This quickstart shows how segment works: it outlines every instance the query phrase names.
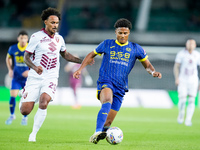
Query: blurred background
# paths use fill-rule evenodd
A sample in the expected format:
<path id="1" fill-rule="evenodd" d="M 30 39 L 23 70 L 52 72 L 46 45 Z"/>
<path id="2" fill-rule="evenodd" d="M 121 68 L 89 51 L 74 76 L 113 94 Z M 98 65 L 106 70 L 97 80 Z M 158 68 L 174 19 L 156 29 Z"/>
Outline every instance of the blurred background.
<path id="1" fill-rule="evenodd" d="M 152 64 L 153 64 L 157 71 L 159 71 L 163 74 L 163 78 L 160 80 L 153 78 L 148 74 L 139 62 L 137 62 L 129 77 L 129 89 L 161 89 L 169 91 L 176 91 L 176 87 L 174 83 L 173 68 L 175 57 L 177 52 L 185 47 L 185 43 L 188 38 L 193 38 L 197 41 L 197 46 L 200 45 L 200 38 L 199 34 L 200 30 L 200 1 L 196 0 L 125 0 L 116 2 L 115 0 L 47 0 L 0 0 L 0 48 L 1 52 L 0 59 L 0 86 L 4 86 L 4 78 L 7 73 L 7 69 L 5 61 L 7 51 L 10 45 L 17 42 L 17 34 L 22 29 L 28 30 L 29 36 L 34 32 L 39 30 L 44 26 L 40 16 L 42 10 L 51 7 L 57 8 L 62 14 L 62 18 L 60 25 L 59 33 L 63 36 L 66 42 L 66 46 L 68 51 L 73 54 L 78 54 L 81 58 L 85 57 L 87 53 L 91 52 L 97 45 L 105 39 L 115 38 L 114 27 L 113 27 L 116 20 L 123 17 L 128 19 L 132 22 L 133 26 L 129 40 L 130 41 L 140 44 L 146 51 Z M 96 81 L 98 77 L 98 72 L 101 62 L 102 57 L 96 57 L 95 61 L 95 65 L 87 67 L 89 73 L 94 81 L 92 87 L 96 88 Z M 69 87 L 68 74 L 64 71 L 64 67 L 67 63 L 65 60 L 61 59 L 60 77 L 58 87 Z M 87 87 L 84 83 L 82 87 Z"/>

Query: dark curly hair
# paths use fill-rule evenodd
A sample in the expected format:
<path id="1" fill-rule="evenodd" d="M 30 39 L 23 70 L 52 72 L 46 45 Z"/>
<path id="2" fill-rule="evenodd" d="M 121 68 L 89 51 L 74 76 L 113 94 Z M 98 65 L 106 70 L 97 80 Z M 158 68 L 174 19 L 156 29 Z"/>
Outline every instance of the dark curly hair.
<path id="1" fill-rule="evenodd" d="M 61 19 L 61 15 L 57 9 L 49 7 L 49 8 L 46 9 L 42 11 L 41 18 L 43 21 L 47 20 L 49 16 L 54 15 L 58 17 L 60 21 Z"/>
<path id="2" fill-rule="evenodd" d="M 20 35 L 24 36 L 22 35 L 27 35 L 28 37 L 28 33 L 24 30 L 21 30 L 18 34 L 18 38 Z"/>
<path id="3" fill-rule="evenodd" d="M 124 27 L 128 27 L 126 28 L 132 29 L 132 23 L 128 20 L 124 18 L 119 18 L 121 19 L 118 19 L 114 25 L 115 28 Z"/>

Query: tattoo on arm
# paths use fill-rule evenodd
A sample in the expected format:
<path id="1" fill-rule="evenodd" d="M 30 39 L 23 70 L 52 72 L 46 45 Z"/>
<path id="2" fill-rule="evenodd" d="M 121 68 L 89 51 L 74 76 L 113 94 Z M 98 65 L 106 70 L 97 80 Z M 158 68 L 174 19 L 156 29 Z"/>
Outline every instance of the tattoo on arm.
<path id="1" fill-rule="evenodd" d="M 66 52 L 60 52 L 61 56 L 66 60 L 72 62 L 81 64 L 82 62 L 83 61 L 79 58 L 74 56 L 68 52 L 64 51 Z"/>
<path id="2" fill-rule="evenodd" d="M 25 52 L 24 57 L 24 61 L 28 67 L 34 69 L 34 71 L 36 67 L 32 62 L 30 58 L 32 54 L 30 53 Z"/>

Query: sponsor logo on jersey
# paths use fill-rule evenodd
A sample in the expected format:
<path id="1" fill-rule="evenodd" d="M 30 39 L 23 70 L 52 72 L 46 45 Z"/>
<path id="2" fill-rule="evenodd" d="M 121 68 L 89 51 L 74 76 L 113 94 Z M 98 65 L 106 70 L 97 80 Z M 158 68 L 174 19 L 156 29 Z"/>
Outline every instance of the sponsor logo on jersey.
<path id="1" fill-rule="evenodd" d="M 53 42 L 52 42 L 47 45 L 51 46 L 49 48 L 53 53 L 56 49 L 56 44 Z"/>
<path id="2" fill-rule="evenodd" d="M 40 41 L 40 43 L 47 42 L 51 42 L 51 39 L 50 38 L 46 39 L 46 37 L 42 38 Z"/>
<path id="3" fill-rule="evenodd" d="M 108 86 L 105 84 L 101 87 L 104 88 Z"/>

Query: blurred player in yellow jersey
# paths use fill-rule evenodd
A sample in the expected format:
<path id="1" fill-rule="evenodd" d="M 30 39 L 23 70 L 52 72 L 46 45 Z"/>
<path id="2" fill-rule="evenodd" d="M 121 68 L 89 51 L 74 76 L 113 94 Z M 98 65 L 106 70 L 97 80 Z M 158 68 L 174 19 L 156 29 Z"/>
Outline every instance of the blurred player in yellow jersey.
<path id="1" fill-rule="evenodd" d="M 192 124 L 192 118 L 195 108 L 195 98 L 197 94 L 198 86 L 198 75 L 197 66 L 200 65 L 200 54 L 199 52 L 195 50 L 196 46 L 196 41 L 193 39 L 188 39 L 186 43 L 186 48 L 180 51 L 177 55 L 175 60 L 174 69 L 175 84 L 178 86 L 178 92 L 179 102 L 178 104 L 179 112 L 177 120 L 178 123 L 181 124 L 184 122 L 185 114 L 185 107 L 187 99 L 188 97 L 188 105 L 186 114 L 185 125 L 187 126 L 191 126 Z"/>
<path id="2" fill-rule="evenodd" d="M 24 62 L 24 58 L 23 60 L 25 50 L 28 44 L 28 35 L 26 31 L 23 31 L 19 32 L 17 40 L 18 40 L 18 43 L 11 46 L 10 47 L 6 58 L 6 62 L 8 70 L 9 77 L 13 78 L 12 79 L 11 87 L 10 92 L 10 102 L 9 100 L 10 108 L 10 117 L 6 120 L 5 124 L 10 125 L 15 118 L 15 110 L 16 100 L 15 100 L 20 89 L 24 87 L 28 74 L 29 69 L 27 65 Z M 23 116 L 21 124 L 23 125 L 27 125 L 27 116 L 25 115 Z"/>

